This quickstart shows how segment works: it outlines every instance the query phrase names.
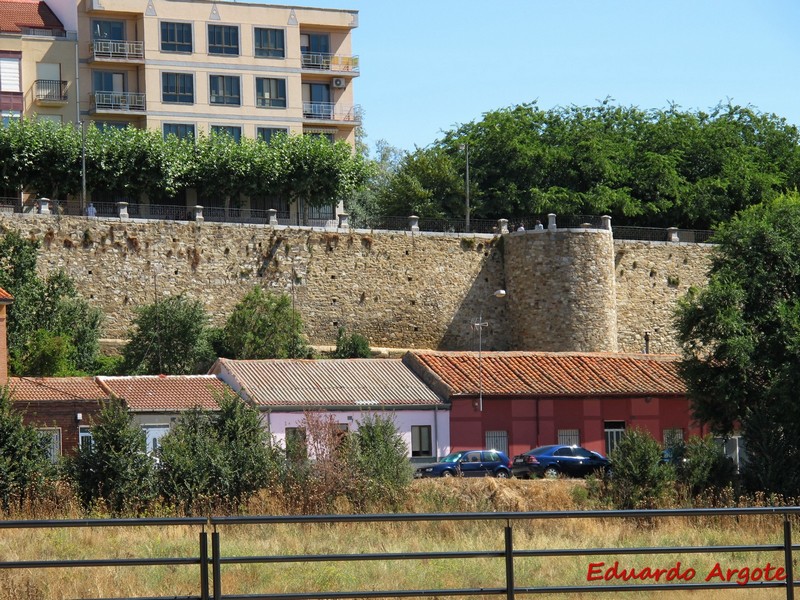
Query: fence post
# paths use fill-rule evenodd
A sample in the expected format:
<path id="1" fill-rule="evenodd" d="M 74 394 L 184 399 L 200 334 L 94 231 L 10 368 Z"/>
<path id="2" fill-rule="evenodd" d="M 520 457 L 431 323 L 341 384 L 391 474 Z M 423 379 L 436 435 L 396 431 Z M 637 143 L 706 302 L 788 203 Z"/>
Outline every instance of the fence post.
<path id="1" fill-rule="evenodd" d="M 793 564 L 792 544 L 791 525 L 788 514 L 784 514 L 784 545 L 785 565 L 787 590 L 786 595 L 787 600 L 794 600 L 794 587 Z"/>
<path id="2" fill-rule="evenodd" d="M 514 570 L 513 557 L 513 544 L 512 527 L 508 522 L 505 528 L 505 554 L 506 576 L 506 580 L 507 600 L 514 600 L 515 596 Z"/>
<path id="3" fill-rule="evenodd" d="M 208 561 L 208 538 L 207 533 L 204 529 L 200 534 L 200 586 L 201 584 L 200 596 L 201 600 L 209 600 L 209 594 Z"/>
<path id="4" fill-rule="evenodd" d="M 218 531 L 214 531 L 212 534 L 212 560 L 213 582 L 213 595 L 214 600 L 221 600 L 222 596 L 221 587 L 220 541 Z"/>

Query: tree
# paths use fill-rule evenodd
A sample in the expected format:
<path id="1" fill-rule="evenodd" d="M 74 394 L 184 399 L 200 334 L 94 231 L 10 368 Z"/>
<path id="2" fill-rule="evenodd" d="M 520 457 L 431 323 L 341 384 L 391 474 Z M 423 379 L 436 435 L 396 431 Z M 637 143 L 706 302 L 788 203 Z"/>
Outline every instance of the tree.
<path id="1" fill-rule="evenodd" d="M 214 354 L 207 336 L 207 314 L 201 302 L 191 300 L 181 294 L 138 308 L 133 321 L 133 327 L 128 334 L 128 341 L 123 349 L 126 372 L 133 374 L 171 374 L 175 375 L 192 374 L 205 371 L 214 359 Z"/>
<path id="2" fill-rule="evenodd" d="M 292 307 L 291 298 L 284 294 L 273 294 L 256 286 L 235 306 L 222 331 L 222 344 L 226 356 L 236 359 L 294 358 L 306 358 L 312 355 L 303 335 L 302 321 L 299 314 Z"/>
<path id="3" fill-rule="evenodd" d="M 616 447 L 609 456 L 612 465 L 613 473 L 610 483 L 610 494 L 616 508 L 626 509 L 658 508 L 669 496 L 673 490 L 675 473 L 672 467 L 661 463 L 662 451 L 657 441 L 645 430 L 634 428 L 625 431 Z"/>
<path id="4" fill-rule="evenodd" d="M 691 291 L 678 305 L 676 324 L 683 352 L 681 371 L 686 381 L 696 419 L 711 425 L 715 431 L 725 434 L 740 426 L 747 446 L 748 460 L 744 467 L 750 486 L 767 491 L 796 496 L 800 491 L 800 410 L 795 391 L 800 388 L 800 371 L 796 367 L 800 360 L 800 197 L 794 193 L 746 209 L 718 231 L 707 287 Z"/>
<path id="5" fill-rule="evenodd" d="M 356 489 L 360 489 L 363 495 L 362 505 L 366 502 L 386 501 L 397 503 L 401 500 L 412 478 L 412 468 L 408 459 L 407 446 L 399 432 L 393 418 L 380 415 L 365 414 L 358 422 L 358 427 L 351 437 L 355 458 L 355 464 L 364 483 Z"/>
<path id="6" fill-rule="evenodd" d="M 147 508 L 155 496 L 155 467 L 153 459 L 145 453 L 146 439 L 144 431 L 133 422 L 133 418 L 120 401 L 113 399 L 102 407 L 96 422 L 91 428 L 91 443 L 80 446 L 77 454 L 68 465 L 69 476 L 75 483 L 81 500 L 85 507 L 90 508 L 101 502 L 114 515 L 140 513 Z"/>
<path id="7" fill-rule="evenodd" d="M 333 356 L 335 358 L 367 358 L 371 357 L 372 353 L 367 339 L 359 334 L 355 333 L 348 335 L 344 327 L 338 327 L 336 346 Z"/>

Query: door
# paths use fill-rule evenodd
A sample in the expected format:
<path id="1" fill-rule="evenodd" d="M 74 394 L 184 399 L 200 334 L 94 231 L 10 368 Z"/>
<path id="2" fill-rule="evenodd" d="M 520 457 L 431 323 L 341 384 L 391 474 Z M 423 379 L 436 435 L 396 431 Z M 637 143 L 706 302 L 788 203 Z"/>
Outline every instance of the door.
<path id="1" fill-rule="evenodd" d="M 332 119 L 332 108 L 330 86 L 326 84 L 316 83 L 308 83 L 303 85 L 304 116 L 309 118 Z"/>
<path id="2" fill-rule="evenodd" d="M 463 477 L 478 477 L 484 475 L 484 468 L 480 451 L 472 451 L 464 454 L 460 462 L 460 468 Z"/>

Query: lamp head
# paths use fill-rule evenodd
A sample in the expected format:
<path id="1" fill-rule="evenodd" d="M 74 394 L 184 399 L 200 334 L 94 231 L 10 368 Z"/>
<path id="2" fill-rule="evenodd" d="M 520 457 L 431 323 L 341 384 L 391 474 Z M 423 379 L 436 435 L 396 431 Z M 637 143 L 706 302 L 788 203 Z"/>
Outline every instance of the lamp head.
<path id="1" fill-rule="evenodd" d="M 493 295 L 498 298 L 502 298 L 506 296 L 506 290 L 502 289 L 499 289 L 495 291 Z"/>

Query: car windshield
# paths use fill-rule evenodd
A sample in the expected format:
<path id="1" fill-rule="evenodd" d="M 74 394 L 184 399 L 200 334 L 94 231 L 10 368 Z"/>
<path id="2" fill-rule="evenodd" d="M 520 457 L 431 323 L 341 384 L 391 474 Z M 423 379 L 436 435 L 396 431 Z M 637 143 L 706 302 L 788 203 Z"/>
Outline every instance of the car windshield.
<path id="1" fill-rule="evenodd" d="M 462 452 L 453 452 L 442 458 L 440 462 L 447 463 L 457 463 L 464 453 Z"/>
<path id="2" fill-rule="evenodd" d="M 553 448 L 557 447 L 552 445 L 548 445 L 546 446 L 541 446 L 531 450 L 526 454 L 536 455 L 545 454 L 550 452 Z"/>

